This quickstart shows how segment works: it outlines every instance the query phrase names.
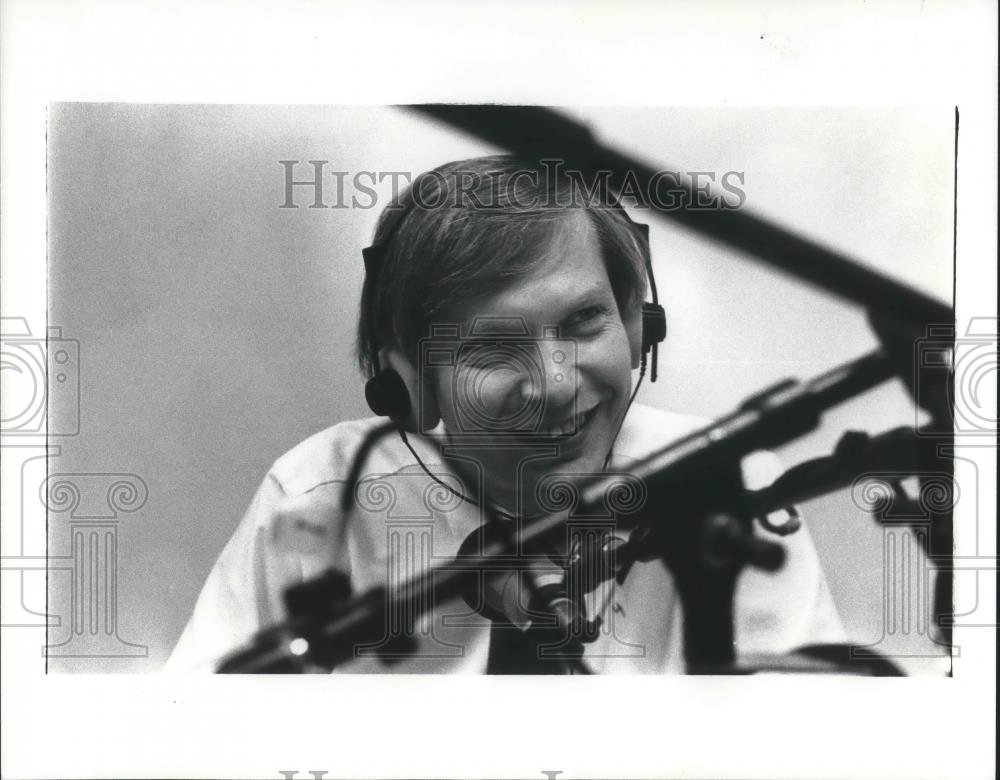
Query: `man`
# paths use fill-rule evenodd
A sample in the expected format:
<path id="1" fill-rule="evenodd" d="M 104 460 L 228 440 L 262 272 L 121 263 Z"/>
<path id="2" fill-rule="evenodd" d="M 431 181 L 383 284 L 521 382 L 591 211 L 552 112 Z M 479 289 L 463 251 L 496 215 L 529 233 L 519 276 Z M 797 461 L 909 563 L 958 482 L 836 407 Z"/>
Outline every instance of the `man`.
<path id="1" fill-rule="evenodd" d="M 487 157 L 445 165 L 422 176 L 383 214 L 365 259 L 367 272 L 359 319 L 358 352 L 362 369 L 370 378 L 368 401 L 395 420 L 400 435 L 381 438 L 365 458 L 363 477 L 356 487 L 347 480 L 361 446 L 381 421 L 377 418 L 340 423 L 303 442 L 275 463 L 211 574 L 169 666 L 211 668 L 218 658 L 285 616 L 283 592 L 333 567 L 347 576 L 355 594 L 384 584 L 392 595 L 413 576 L 455 556 L 465 540 L 492 516 L 517 528 L 526 518 L 563 511 L 571 528 L 573 479 L 603 472 L 627 476 L 630 464 L 702 425 L 702 421 L 632 404 L 634 369 L 645 370 L 642 305 L 647 289 L 648 241 L 613 200 L 585 189 L 578 178 L 543 164 L 507 157 Z M 524 645 L 539 605 L 528 603 L 520 576 L 489 580 L 468 601 L 426 606 L 420 617 L 389 611 L 383 639 L 354 647 L 354 658 L 336 671 L 463 672 L 548 672 L 559 668 L 541 659 L 537 643 Z M 661 562 L 654 560 L 634 565 L 622 582 L 600 575 L 572 599 L 596 628 L 583 649 L 586 666 L 596 672 L 683 672 L 683 617 L 675 582 Z M 737 585 L 735 637 L 738 653 L 782 653 L 804 644 L 843 641 L 843 633 L 807 531 L 786 538 L 787 562 L 777 573 L 746 569 Z M 749 481 L 764 482 L 778 473 L 773 457 L 763 454 L 744 465 Z M 609 510 L 602 538 L 618 537 L 621 517 Z M 572 536 L 547 559 L 565 562 Z M 399 636 L 416 638 L 413 649 L 401 652 Z M 550 579 L 559 567 L 550 563 L 542 574 Z"/>

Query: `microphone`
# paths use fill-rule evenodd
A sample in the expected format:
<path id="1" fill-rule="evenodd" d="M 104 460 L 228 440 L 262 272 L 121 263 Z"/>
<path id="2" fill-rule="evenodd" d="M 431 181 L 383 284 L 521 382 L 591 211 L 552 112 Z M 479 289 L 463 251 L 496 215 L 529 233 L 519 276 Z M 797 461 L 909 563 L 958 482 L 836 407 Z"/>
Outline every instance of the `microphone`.
<path id="1" fill-rule="evenodd" d="M 602 583 L 609 580 L 623 581 L 634 561 L 630 557 L 631 550 L 626 540 L 606 532 L 601 537 L 587 536 L 580 542 L 574 543 L 571 548 L 566 567 L 571 588 L 578 589 L 580 593 L 590 593 Z"/>
<path id="2" fill-rule="evenodd" d="M 546 628 L 556 627 L 569 632 L 571 636 L 579 636 L 585 624 L 583 604 L 570 597 L 567 587 L 567 571 L 551 554 L 544 553 L 511 560 L 510 568 L 484 568 L 480 580 L 462 592 L 462 597 L 468 606 L 493 621 L 513 624 L 524 633 L 533 627 Z M 504 542 L 506 532 L 494 522 L 481 525 L 464 540 L 458 551 L 458 557 L 479 557 L 486 548 Z"/>

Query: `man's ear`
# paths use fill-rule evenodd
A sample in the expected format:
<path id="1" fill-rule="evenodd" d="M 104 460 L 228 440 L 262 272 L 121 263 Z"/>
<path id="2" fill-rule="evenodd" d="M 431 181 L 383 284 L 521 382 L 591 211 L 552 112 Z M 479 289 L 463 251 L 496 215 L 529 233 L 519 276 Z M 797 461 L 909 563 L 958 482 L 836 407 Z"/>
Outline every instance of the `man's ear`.
<path id="1" fill-rule="evenodd" d="M 380 350 L 380 357 L 383 366 L 394 369 L 400 376 L 407 388 L 411 405 L 411 413 L 403 423 L 405 430 L 412 432 L 421 432 L 433 429 L 440 422 L 440 413 L 433 388 L 428 376 L 423 372 L 418 372 L 409 359 L 399 349 L 387 347 Z"/>
<path id="2" fill-rule="evenodd" d="M 623 323 L 625 326 L 628 338 L 631 358 L 631 369 L 639 369 L 642 347 L 642 308 L 641 301 L 625 309 L 623 313 Z"/>

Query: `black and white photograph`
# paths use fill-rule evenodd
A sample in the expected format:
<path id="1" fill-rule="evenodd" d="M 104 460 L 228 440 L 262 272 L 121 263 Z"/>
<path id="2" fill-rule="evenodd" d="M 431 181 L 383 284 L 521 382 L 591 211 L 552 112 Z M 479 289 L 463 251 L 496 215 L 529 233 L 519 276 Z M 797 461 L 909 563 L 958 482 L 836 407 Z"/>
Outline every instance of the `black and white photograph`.
<path id="1" fill-rule="evenodd" d="M 916 452 L 946 422 L 929 402 L 945 338 L 924 330 L 947 317 L 952 281 L 955 111 L 796 109 L 572 109 L 466 106 L 360 108 L 56 104 L 49 107 L 49 314 L 74 347 L 67 397 L 51 397 L 51 431 L 80 429 L 47 464 L 48 551 L 70 564 L 50 573 L 48 603 L 73 619 L 49 630 L 49 671 L 226 670 L 471 673 L 729 673 L 773 665 L 870 674 L 872 658 L 919 671 L 950 672 L 937 544 L 946 544 L 950 462 Z M 878 334 L 899 326 L 888 307 L 906 295 L 915 303 L 897 322 L 918 321 L 895 367 Z M 838 286 L 831 290 L 794 272 L 826 261 Z M 356 609 L 371 625 L 342 637 L 327 633 Z M 673 149 L 693 164 L 642 169 L 635 160 L 666 160 Z M 909 376 L 917 338 L 925 339 L 923 374 Z M 885 256 L 901 259 L 896 281 L 884 281 Z M 256 636 L 293 618 L 301 623 L 266 637 Z M 845 258 L 875 254 L 866 267 Z M 532 526 L 558 515 L 552 530 Z"/>
<path id="2" fill-rule="evenodd" d="M 599 91 L 543 89 L 490 87 L 410 91 L 300 88 L 252 69 L 223 89 L 209 76 L 155 88 L 116 69 L 119 93 L 76 78 L 31 95 L 7 72 L 4 98 L 25 105 L 22 158 L 10 122 L 3 141 L 3 638 L 5 723 L 23 735 L 4 777 L 845 777 L 991 777 L 996 623 L 996 105 L 937 88 L 932 99 L 872 94 L 827 99 L 801 85 L 795 100 L 748 89 L 740 100 L 693 100 L 674 87 L 616 57 Z M 43 31 L 103 28 L 119 9 L 144 31 L 123 49 L 137 58 L 154 22 L 114 3 L 47 10 L 33 28 L 24 4 L 10 3 L 15 61 Z M 317 25 L 291 46 L 303 73 L 338 19 L 364 29 L 358 5 L 329 3 L 288 12 Z M 771 13 L 737 27 L 791 73 L 802 50 Z M 218 54 L 239 47 L 210 33 L 190 7 L 169 22 Z M 584 4 L 539 11 L 549 26 L 612 17 Z M 934 11 L 962 30 L 997 11 L 972 3 Z M 43 760 L 32 747 L 72 732 L 78 760 Z M 385 66 L 333 58 L 321 66 L 381 82 Z M 413 11 L 387 3 L 386 43 L 397 41 Z M 982 82 L 996 86 L 996 35 L 969 38 L 995 57 Z M 391 61 L 404 70 L 444 54 L 431 48 Z M 282 15 L 252 3 L 255 35 Z M 101 741 L 135 728 L 130 748 L 99 750 Z M 615 749 L 581 736 L 597 719 L 605 727 Z M 885 727 L 912 739 L 897 758 Z M 483 18 L 461 21 L 484 47 Z M 663 26 L 688 4 L 648 14 Z M 638 4 L 607 29 L 643 17 Z M 31 247 L 30 264 L 12 259 L 14 247 Z M 814 19 L 833 17 L 833 5 L 817 4 Z M 909 6 L 882 4 L 887 18 Z"/>

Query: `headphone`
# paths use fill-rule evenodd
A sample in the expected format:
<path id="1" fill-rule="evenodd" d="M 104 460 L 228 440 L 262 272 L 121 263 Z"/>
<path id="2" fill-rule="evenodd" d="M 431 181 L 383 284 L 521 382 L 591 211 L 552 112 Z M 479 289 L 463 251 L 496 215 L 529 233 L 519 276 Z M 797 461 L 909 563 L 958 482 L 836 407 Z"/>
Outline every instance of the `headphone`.
<path id="1" fill-rule="evenodd" d="M 380 357 L 381 346 L 375 325 L 376 292 L 388 250 L 399 227 L 414 207 L 416 201 L 411 194 L 417 190 L 426 174 L 422 174 L 415 179 L 408 192 L 410 202 L 388 216 L 381 240 L 362 250 L 368 288 L 368 304 L 364 313 L 367 324 L 366 329 L 373 358 L 373 375 L 365 384 L 365 396 L 369 407 L 377 416 L 384 416 L 401 425 L 409 419 L 414 410 L 410 386 L 416 387 L 417 377 L 411 366 L 382 367 Z M 648 356 L 652 350 L 650 382 L 655 382 L 657 377 L 657 345 L 665 339 L 667 331 L 665 311 L 658 301 L 658 295 L 649 252 L 649 225 L 634 222 L 616 198 L 612 198 L 610 206 L 624 217 L 625 221 L 638 233 L 644 243 L 645 268 L 652 298 L 652 302 L 643 302 L 641 309 L 641 335 L 639 341 L 639 367 L 644 374 Z"/>

